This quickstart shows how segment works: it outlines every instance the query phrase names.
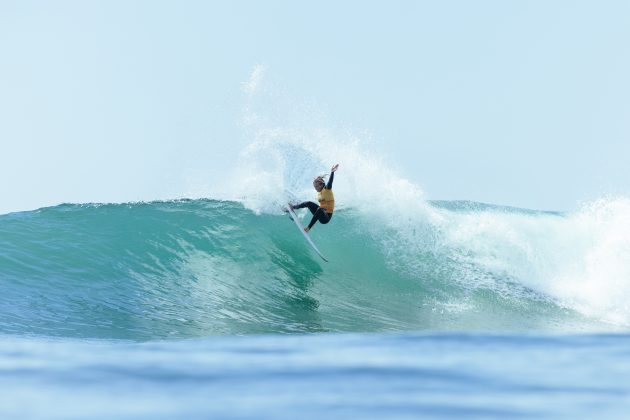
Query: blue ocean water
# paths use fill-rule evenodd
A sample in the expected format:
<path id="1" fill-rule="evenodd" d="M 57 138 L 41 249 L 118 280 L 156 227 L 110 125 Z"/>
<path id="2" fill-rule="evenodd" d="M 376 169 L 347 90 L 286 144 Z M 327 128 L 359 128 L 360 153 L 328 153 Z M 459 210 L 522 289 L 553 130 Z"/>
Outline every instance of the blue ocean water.
<path id="1" fill-rule="evenodd" d="M 0 342 L 0 382 L 3 418 L 414 418 L 626 418 L 630 404 L 630 335 L 571 335 L 567 336 L 468 334 L 398 334 L 361 334 L 263 335 L 143 342 L 5 337 Z"/>
<path id="2" fill-rule="evenodd" d="M 421 211 L 380 224 L 369 224 L 376 216 L 363 208 L 343 207 L 335 214 L 334 225 L 314 228 L 312 236 L 331 261 L 325 264 L 310 250 L 282 210 L 260 210 L 245 202 L 202 199 L 119 204 L 69 204 L 0 216 L 0 414 L 4 418 L 397 418 L 625 417 L 630 407 L 628 322 L 627 243 L 623 219 L 627 204 L 624 200 L 601 201 L 572 214 L 525 210 L 467 202 L 424 202 Z"/>

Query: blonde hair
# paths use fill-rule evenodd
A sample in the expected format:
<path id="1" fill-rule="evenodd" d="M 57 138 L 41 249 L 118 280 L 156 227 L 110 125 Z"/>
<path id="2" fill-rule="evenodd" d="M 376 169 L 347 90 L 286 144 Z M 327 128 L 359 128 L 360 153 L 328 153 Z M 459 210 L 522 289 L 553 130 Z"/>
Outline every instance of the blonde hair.
<path id="1" fill-rule="evenodd" d="M 325 185 L 325 178 L 328 176 L 326 175 L 322 175 L 315 177 L 313 181 L 313 184 L 320 183 L 323 185 Z"/>

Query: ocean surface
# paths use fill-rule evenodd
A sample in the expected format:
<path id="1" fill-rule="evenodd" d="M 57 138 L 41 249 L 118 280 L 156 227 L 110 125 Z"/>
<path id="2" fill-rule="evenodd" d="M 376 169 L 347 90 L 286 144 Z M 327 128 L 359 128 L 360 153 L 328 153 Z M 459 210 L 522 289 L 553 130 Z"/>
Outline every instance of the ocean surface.
<path id="1" fill-rule="evenodd" d="M 258 208 L 255 200 L 191 199 L 118 204 L 68 204 L 0 216 L 0 414 L 1 418 L 503 418 L 625 418 L 630 410 L 630 303 L 630 242 L 626 219 L 630 205 L 625 199 L 600 200 L 571 213 L 545 212 L 458 201 L 390 203 L 386 213 L 379 206 L 340 206 L 329 226 L 316 226 L 310 235 L 331 262 L 325 263 L 312 252 L 278 204 Z"/>

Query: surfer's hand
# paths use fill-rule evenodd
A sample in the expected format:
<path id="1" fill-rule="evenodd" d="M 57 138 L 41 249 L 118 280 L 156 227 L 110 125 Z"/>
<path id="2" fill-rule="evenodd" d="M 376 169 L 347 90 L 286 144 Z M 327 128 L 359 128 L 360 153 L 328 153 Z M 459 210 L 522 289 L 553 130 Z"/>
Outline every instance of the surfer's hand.
<path id="1" fill-rule="evenodd" d="M 335 164 L 331 169 L 331 172 L 335 172 L 338 168 L 339 164 Z"/>
<path id="2" fill-rule="evenodd" d="M 307 227 L 305 227 L 304 230 L 306 233 L 309 233 L 310 229 Z"/>

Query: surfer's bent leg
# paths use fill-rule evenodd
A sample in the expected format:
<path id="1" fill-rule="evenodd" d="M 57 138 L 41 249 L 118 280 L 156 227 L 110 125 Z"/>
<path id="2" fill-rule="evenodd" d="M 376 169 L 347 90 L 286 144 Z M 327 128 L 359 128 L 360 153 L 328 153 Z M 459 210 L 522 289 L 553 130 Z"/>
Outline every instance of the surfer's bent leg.
<path id="1" fill-rule="evenodd" d="M 312 219 L 308 226 L 309 230 L 313 227 L 314 224 L 318 221 L 323 224 L 327 224 L 330 220 L 332 214 L 327 213 L 324 209 L 320 208 L 317 204 L 309 201 L 308 201 L 298 204 L 300 205 L 293 206 L 294 209 L 307 207 L 313 215 Z"/>
<path id="2" fill-rule="evenodd" d="M 313 227 L 314 224 L 318 221 L 322 224 L 327 224 L 332 216 L 332 213 L 327 213 L 324 209 L 320 208 L 318 208 L 313 215 L 313 217 L 311 221 L 308 226 L 309 230 Z"/>
<path id="3" fill-rule="evenodd" d="M 307 207 L 312 214 L 315 214 L 319 206 L 313 202 L 309 201 L 306 201 L 299 204 L 300 205 L 293 206 L 294 209 L 299 209 Z"/>

